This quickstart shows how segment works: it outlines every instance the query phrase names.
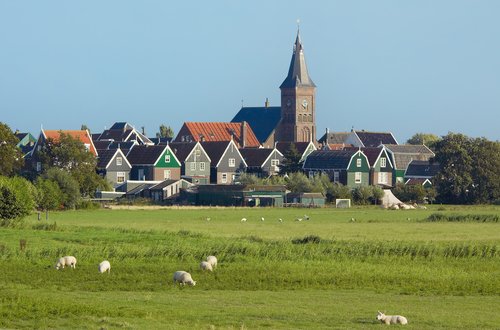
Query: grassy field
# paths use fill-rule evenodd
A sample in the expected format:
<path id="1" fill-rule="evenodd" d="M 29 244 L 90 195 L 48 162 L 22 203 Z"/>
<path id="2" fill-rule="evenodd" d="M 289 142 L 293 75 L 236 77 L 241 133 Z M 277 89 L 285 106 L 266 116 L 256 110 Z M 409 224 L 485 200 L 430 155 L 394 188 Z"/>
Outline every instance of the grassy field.
<path id="1" fill-rule="evenodd" d="M 344 209 L 272 209 L 224 208 L 147 210 L 133 209 L 82 211 L 51 213 L 48 220 L 37 221 L 35 214 L 18 228 L 0 228 L 0 328 L 92 328 L 237 329 L 360 329 L 380 327 L 375 318 L 377 310 L 407 316 L 409 329 L 498 329 L 500 324 L 500 220 L 500 206 L 465 207 L 433 206 L 426 210 L 389 211 L 371 207 Z M 197 282 L 195 287 L 174 287 L 171 274 L 177 270 L 188 270 Z M 219 258 L 219 267 L 212 273 L 202 273 L 198 268 L 199 262 L 212 253 Z M 79 260 L 76 269 L 54 270 L 56 258 L 72 254 Z M 97 264 L 107 258 L 112 264 L 111 274 L 97 274 Z M 19 239 L 26 239 L 26 248 L 20 251 Z M 295 221 L 307 214 L 311 220 Z"/>

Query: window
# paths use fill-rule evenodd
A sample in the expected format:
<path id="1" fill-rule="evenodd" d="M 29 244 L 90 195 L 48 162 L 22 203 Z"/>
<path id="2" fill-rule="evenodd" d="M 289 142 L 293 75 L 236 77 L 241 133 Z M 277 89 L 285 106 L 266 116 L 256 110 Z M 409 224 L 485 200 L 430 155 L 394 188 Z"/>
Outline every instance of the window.
<path id="1" fill-rule="evenodd" d="M 378 175 L 378 183 L 385 184 L 389 183 L 388 182 L 388 173 L 386 172 L 379 172 Z"/>
<path id="2" fill-rule="evenodd" d="M 205 171 L 205 162 L 201 162 L 200 164 L 199 162 L 199 167 L 200 171 Z"/>
<path id="3" fill-rule="evenodd" d="M 380 166 L 383 168 L 387 167 L 386 166 L 386 158 L 384 157 L 382 158 L 381 158 L 380 162 Z"/>
<path id="4" fill-rule="evenodd" d="M 360 172 L 355 172 L 355 183 L 361 183 L 362 181 L 362 173 Z"/>
<path id="5" fill-rule="evenodd" d="M 117 172 L 117 183 L 121 183 L 125 182 L 125 172 Z"/>
<path id="6" fill-rule="evenodd" d="M 356 165 L 357 167 L 361 167 L 362 161 L 359 157 L 356 161 Z"/>
<path id="7" fill-rule="evenodd" d="M 339 174 L 341 174 L 337 171 L 334 171 L 333 175 L 333 179 L 334 183 L 338 183 L 339 181 Z"/>
<path id="8" fill-rule="evenodd" d="M 201 150 L 200 149 L 196 149 L 195 152 L 195 156 L 197 157 L 201 156 Z"/>
<path id="9" fill-rule="evenodd" d="M 121 166 L 122 164 L 122 157 L 117 157 L 116 160 L 116 164 L 117 166 Z M 119 172 L 122 173 L 124 172 Z"/>
<path id="10" fill-rule="evenodd" d="M 164 177 L 165 181 L 166 179 L 170 179 L 171 177 L 171 170 L 164 170 Z"/>
<path id="11" fill-rule="evenodd" d="M 165 155 L 165 161 L 166 163 L 170 163 L 170 155 Z"/>
<path id="12" fill-rule="evenodd" d="M 37 162 L 36 165 L 36 171 L 39 172 L 41 171 L 41 162 Z"/>
<path id="13" fill-rule="evenodd" d="M 235 159 L 233 158 L 229 158 L 229 167 L 235 167 Z"/>
<path id="14" fill-rule="evenodd" d="M 272 159 L 271 162 L 271 166 L 278 166 L 279 164 L 279 159 Z"/>
<path id="15" fill-rule="evenodd" d="M 222 173 L 221 178 L 221 182 L 223 183 L 227 183 L 227 173 Z"/>
<path id="16" fill-rule="evenodd" d="M 191 162 L 190 165 L 190 169 L 191 171 L 195 171 L 196 169 L 196 163 L 195 162 Z"/>

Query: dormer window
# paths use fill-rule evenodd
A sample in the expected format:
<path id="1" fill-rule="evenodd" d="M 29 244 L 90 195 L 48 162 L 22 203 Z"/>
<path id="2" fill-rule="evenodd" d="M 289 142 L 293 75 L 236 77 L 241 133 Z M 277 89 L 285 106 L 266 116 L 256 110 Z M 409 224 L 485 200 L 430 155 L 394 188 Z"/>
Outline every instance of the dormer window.
<path id="1" fill-rule="evenodd" d="M 170 163 L 170 155 L 165 155 L 165 161 L 166 163 Z"/>
<path id="2" fill-rule="evenodd" d="M 117 166 L 121 166 L 122 165 L 122 161 L 123 161 L 122 157 L 117 157 L 116 160 L 116 164 Z"/>
<path id="3" fill-rule="evenodd" d="M 362 161 L 359 157 L 356 161 L 356 165 L 357 167 L 361 167 Z"/>

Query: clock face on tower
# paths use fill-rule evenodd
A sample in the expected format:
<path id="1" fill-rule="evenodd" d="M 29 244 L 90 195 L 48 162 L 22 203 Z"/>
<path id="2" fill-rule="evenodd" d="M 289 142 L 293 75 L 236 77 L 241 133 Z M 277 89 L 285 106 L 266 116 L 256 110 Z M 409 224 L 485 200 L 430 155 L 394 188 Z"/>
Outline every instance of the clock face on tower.
<path id="1" fill-rule="evenodd" d="M 302 104 L 302 105 L 304 109 L 307 108 L 308 104 L 308 103 L 307 99 L 303 99 Z"/>

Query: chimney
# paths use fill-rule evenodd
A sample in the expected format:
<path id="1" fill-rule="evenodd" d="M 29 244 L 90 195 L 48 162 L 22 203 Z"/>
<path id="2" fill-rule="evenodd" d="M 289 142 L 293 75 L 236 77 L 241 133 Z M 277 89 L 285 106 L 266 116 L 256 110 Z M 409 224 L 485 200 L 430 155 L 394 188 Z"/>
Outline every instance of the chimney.
<path id="1" fill-rule="evenodd" d="M 244 148 L 246 147 L 247 128 L 247 122 L 245 121 L 243 121 L 241 125 L 241 147 Z"/>
<path id="2" fill-rule="evenodd" d="M 145 135 L 145 127 L 143 126 L 141 127 L 142 131 L 142 134 Z"/>
<path id="3" fill-rule="evenodd" d="M 268 108 L 269 106 L 269 101 L 267 97 L 265 103 L 265 108 Z"/>

